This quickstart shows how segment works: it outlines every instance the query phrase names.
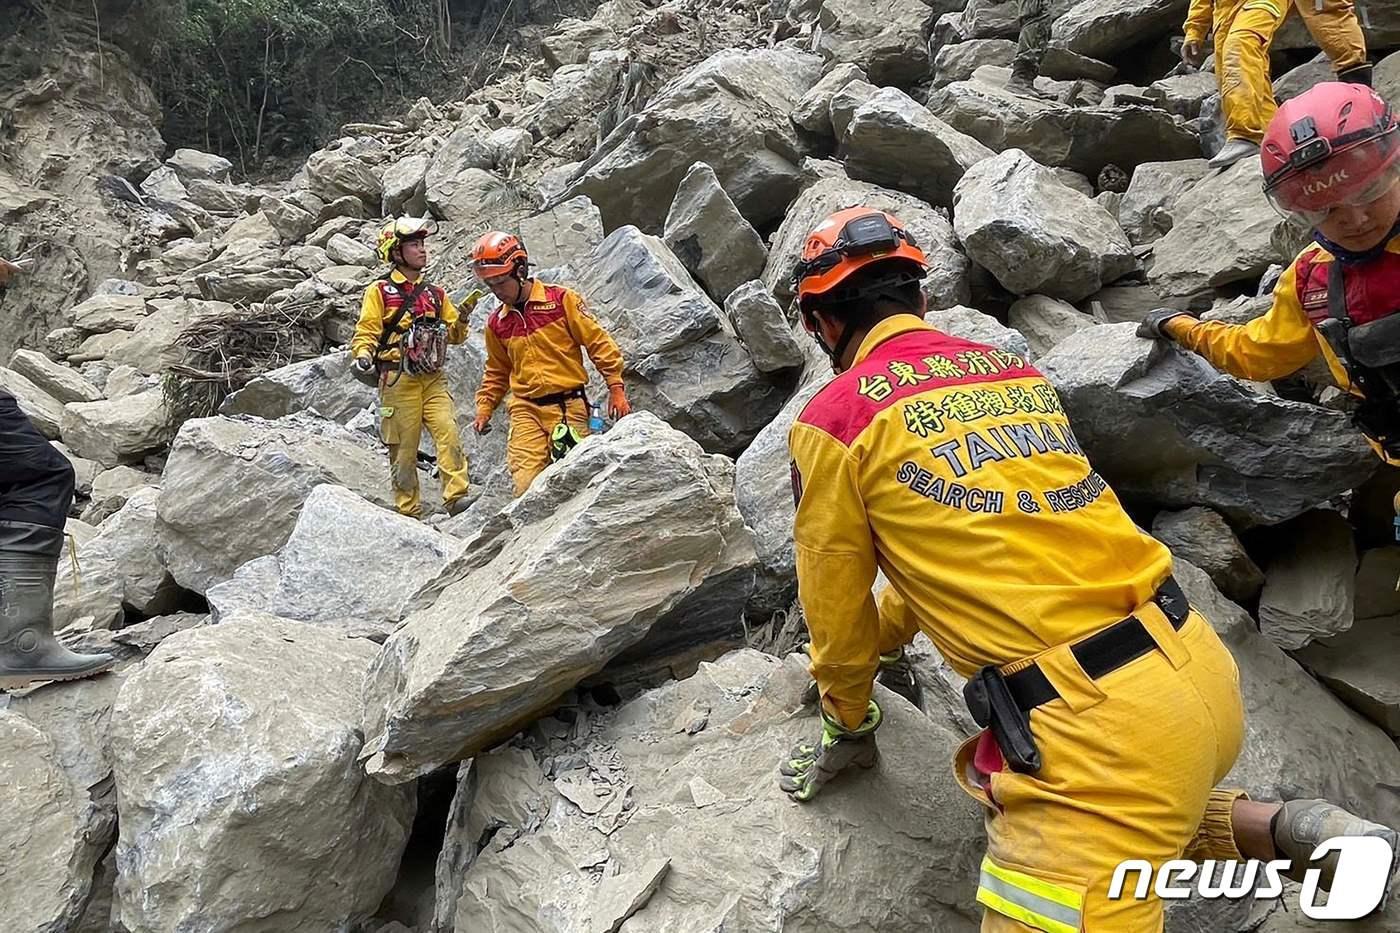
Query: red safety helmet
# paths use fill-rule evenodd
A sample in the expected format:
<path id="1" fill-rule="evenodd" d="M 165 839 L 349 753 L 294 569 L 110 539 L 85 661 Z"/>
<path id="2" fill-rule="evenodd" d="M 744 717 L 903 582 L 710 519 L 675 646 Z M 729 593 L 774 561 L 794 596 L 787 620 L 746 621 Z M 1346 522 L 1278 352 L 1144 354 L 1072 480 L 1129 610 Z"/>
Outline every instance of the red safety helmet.
<path id="1" fill-rule="evenodd" d="M 528 254 L 522 241 L 516 235 L 499 231 L 491 231 L 482 235 L 476 242 L 472 251 L 473 269 L 479 278 L 484 279 L 509 274 L 515 274 L 518 268 L 522 271 L 528 266 Z"/>
<path id="2" fill-rule="evenodd" d="M 839 294 L 842 286 L 856 272 L 877 263 L 889 263 L 893 274 L 906 273 L 910 282 L 922 279 L 927 272 L 927 258 L 903 223 L 892 215 L 874 208 L 854 207 L 834 212 L 808 235 L 793 277 L 799 308 L 809 299 L 820 296 L 849 297 Z"/>
<path id="3" fill-rule="evenodd" d="M 1400 144 L 1396 120 L 1388 104 L 1368 86 L 1327 81 L 1284 103 L 1273 118 L 1261 144 L 1261 163 L 1265 179 L 1264 190 L 1276 210 L 1315 226 L 1323 221 L 1331 209 L 1345 205 L 1363 205 L 1382 197 L 1399 176 Z"/>

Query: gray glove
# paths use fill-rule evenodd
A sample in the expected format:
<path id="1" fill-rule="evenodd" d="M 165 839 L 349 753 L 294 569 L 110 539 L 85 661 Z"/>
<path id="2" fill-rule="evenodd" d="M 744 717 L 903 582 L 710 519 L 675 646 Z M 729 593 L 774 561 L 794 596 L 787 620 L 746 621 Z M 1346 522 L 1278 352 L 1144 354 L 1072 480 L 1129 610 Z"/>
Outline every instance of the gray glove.
<path id="1" fill-rule="evenodd" d="M 1189 313 L 1173 308 L 1159 308 L 1151 311 L 1146 315 L 1136 331 L 1136 335 L 1142 338 L 1153 339 L 1172 339 L 1163 328 L 1167 322 L 1177 317 L 1193 317 Z"/>
<path id="2" fill-rule="evenodd" d="M 865 719 L 856 729 L 848 729 L 822 712 L 821 717 L 823 728 L 820 738 L 813 744 L 803 743 L 794 748 L 780 765 L 779 788 L 799 802 L 809 802 L 828 781 L 848 767 L 871 768 L 876 762 L 875 733 L 882 721 L 882 712 L 873 699 L 869 705 Z"/>
<path id="3" fill-rule="evenodd" d="M 359 373 L 369 373 L 373 368 L 373 359 L 368 355 L 361 355 L 353 359 L 352 365 Z"/>

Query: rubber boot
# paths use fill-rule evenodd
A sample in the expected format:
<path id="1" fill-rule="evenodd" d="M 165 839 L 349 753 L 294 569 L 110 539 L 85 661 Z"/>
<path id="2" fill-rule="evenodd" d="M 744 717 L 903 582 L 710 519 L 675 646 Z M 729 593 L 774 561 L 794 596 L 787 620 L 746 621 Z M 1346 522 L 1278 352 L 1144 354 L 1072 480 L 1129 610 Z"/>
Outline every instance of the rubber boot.
<path id="1" fill-rule="evenodd" d="M 55 639 L 53 631 L 53 595 L 58 562 L 63 546 L 63 534 L 59 529 L 23 522 L 0 522 L 0 689 L 16 689 L 37 682 L 75 680 L 103 672 L 114 665 L 116 659 L 106 654 L 77 654 L 64 647 Z"/>
<path id="2" fill-rule="evenodd" d="M 1259 151 L 1258 144 L 1248 140 L 1240 139 L 1229 139 L 1219 153 L 1209 160 L 1209 167 L 1217 169 L 1223 169 L 1244 158 L 1257 155 Z"/>
<path id="3" fill-rule="evenodd" d="M 1340 858 L 1340 852 L 1331 852 L 1315 864 L 1309 859 L 1316 846 L 1328 839 L 1339 836 L 1372 836 L 1384 839 L 1390 844 L 1392 856 L 1387 877 L 1393 881 L 1397 866 L 1396 850 L 1399 837 L 1394 829 L 1358 817 L 1322 799 L 1286 800 L 1274 821 L 1273 834 L 1275 845 L 1281 857 L 1289 859 L 1293 865 L 1283 876 L 1301 883 L 1309 869 L 1320 869 L 1318 888 L 1330 892 Z"/>

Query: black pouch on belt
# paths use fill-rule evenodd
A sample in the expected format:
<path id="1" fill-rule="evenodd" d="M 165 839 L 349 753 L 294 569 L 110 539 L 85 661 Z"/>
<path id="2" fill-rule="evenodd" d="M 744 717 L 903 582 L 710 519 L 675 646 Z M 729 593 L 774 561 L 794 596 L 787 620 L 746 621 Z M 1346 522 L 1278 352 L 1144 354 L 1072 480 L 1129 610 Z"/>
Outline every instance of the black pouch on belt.
<path id="1" fill-rule="evenodd" d="M 1042 766 L 1041 756 L 1031 731 L 1028 712 L 1021 709 L 1011 692 L 1000 670 L 994 666 L 987 666 L 978 671 L 964 686 L 964 697 L 973 718 L 980 727 L 989 728 L 1004 758 L 1011 770 L 1021 773 L 1036 773 Z"/>

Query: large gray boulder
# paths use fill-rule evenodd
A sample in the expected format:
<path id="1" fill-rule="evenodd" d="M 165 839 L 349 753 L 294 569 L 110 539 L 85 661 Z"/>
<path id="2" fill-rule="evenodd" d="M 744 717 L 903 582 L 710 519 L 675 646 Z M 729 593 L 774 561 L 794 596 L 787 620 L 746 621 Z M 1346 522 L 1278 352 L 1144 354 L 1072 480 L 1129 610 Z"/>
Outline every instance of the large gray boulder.
<path id="1" fill-rule="evenodd" d="M 381 640 L 392 632 L 412 597 L 463 550 L 460 542 L 413 519 L 376 505 L 342 486 L 318 485 L 307 499 L 286 544 L 274 555 L 257 558 L 239 568 L 231 580 L 212 586 L 206 594 L 215 622 L 243 610 L 267 612 L 282 618 L 339 628 L 347 634 L 372 633 Z"/>
<path id="2" fill-rule="evenodd" d="M 992 316 L 965 306 L 956 306 L 952 308 L 928 312 L 924 317 L 925 322 L 942 332 L 964 339 L 991 346 L 1026 359 L 1030 358 L 1030 349 L 1026 338 L 1018 331 L 1002 324 Z"/>
<path id="3" fill-rule="evenodd" d="M 950 307 L 970 302 L 969 262 L 955 238 L 952 225 L 943 212 L 911 195 L 851 179 L 840 173 L 823 178 L 805 189 L 793 204 L 773 237 L 768 263 L 761 278 L 781 305 L 786 305 L 793 297 L 792 276 L 809 233 L 832 213 L 850 207 L 865 206 L 886 211 L 898 217 L 914 235 L 928 259 L 930 270 L 922 285 L 931 309 Z"/>
<path id="4" fill-rule="evenodd" d="M 1077 331 L 1096 326 L 1096 322 L 1092 316 L 1081 312 L 1071 304 L 1043 295 L 1031 295 L 1012 303 L 1008 313 L 1009 325 L 1024 336 L 1032 358 L 1037 359 L 1046 355 L 1060 342 Z"/>
<path id="5" fill-rule="evenodd" d="M 1055 20 L 1052 27 L 1052 38 L 1081 55 L 1107 60 L 1136 45 L 1180 30 L 1188 5 L 1187 0 L 1080 0 L 1068 6 L 1068 10 Z"/>
<path id="6" fill-rule="evenodd" d="M 162 392 L 157 388 L 119 399 L 69 404 L 63 411 L 61 431 L 66 444 L 78 455 L 112 468 L 123 462 L 138 462 L 147 454 L 159 451 L 169 443 L 172 429 L 170 417 Z"/>
<path id="7" fill-rule="evenodd" d="M 473 230 L 494 222 L 494 226 L 515 226 L 515 196 L 501 178 L 489 170 L 476 168 L 466 168 L 455 176 L 434 186 L 431 181 L 427 190 L 427 202 L 431 213 L 446 220 L 459 222 L 464 229 Z M 508 223 L 501 215 L 511 215 Z"/>
<path id="8" fill-rule="evenodd" d="M 657 415 L 700 443 L 707 451 L 737 455 L 783 405 L 790 386 L 761 374 L 740 342 L 722 326 L 722 311 L 696 286 L 684 266 L 659 239 L 628 225 L 611 233 L 579 271 L 575 282 L 594 313 L 618 343 L 623 353 L 633 405 Z"/>
<path id="9" fill-rule="evenodd" d="M 1257 596 L 1264 583 L 1264 574 L 1246 552 L 1231 528 L 1217 512 L 1206 508 L 1195 507 L 1179 511 L 1163 511 L 1153 520 L 1152 533 L 1177 556 L 1201 568 L 1226 597 L 1237 603 L 1247 603 Z"/>
<path id="10" fill-rule="evenodd" d="M 904 93 L 894 88 L 883 88 L 854 112 L 844 140 L 847 173 L 852 177 L 905 191 L 933 204 L 947 208 L 952 206 L 954 188 L 969 168 L 994 154 L 986 146 L 945 123 Z"/>
<path id="11" fill-rule="evenodd" d="M 1353 624 L 1357 557 L 1352 528 L 1343 516 L 1331 510 L 1319 510 L 1307 513 L 1291 524 L 1283 545 L 1268 565 L 1258 613 L 1261 633 L 1286 650 L 1297 650 L 1317 639 L 1344 633 Z"/>
<path id="12" fill-rule="evenodd" d="M 1157 107 L 1139 106 L 1111 107 L 1073 107 L 1016 96 L 1004 88 L 1010 69 L 983 65 L 969 81 L 956 82 L 930 92 L 927 106 L 938 118 L 997 152 L 1018 147 L 1044 165 L 1068 168 L 1094 179 L 1110 163 L 1128 172 L 1143 162 L 1200 157 L 1199 138 L 1185 122 Z"/>
<path id="13" fill-rule="evenodd" d="M 585 63 L 593 52 L 617 47 L 620 43 L 617 33 L 607 24 L 592 20 L 566 19 L 557 25 L 554 31 L 540 41 L 540 48 L 545 64 L 553 71 L 564 66 Z"/>
<path id="14" fill-rule="evenodd" d="M 1097 469 L 1121 496 L 1146 499 L 1168 507 L 1209 506 L 1243 525 L 1280 523 L 1360 484 L 1375 470 L 1375 458 L 1346 415 L 1310 404 L 1257 393 L 1189 351 L 1135 336 L 1136 323 L 1100 326 L 1072 334 L 1038 364 L 1057 389 L 1079 440 Z"/>
<path id="15" fill-rule="evenodd" d="M 124 506 L 134 494 L 142 489 L 159 487 L 159 476 L 124 465 L 101 471 L 93 477 L 88 489 L 89 502 L 83 513 L 84 520 L 94 525 L 101 523 Z"/>
<path id="16" fill-rule="evenodd" d="M 101 523 L 95 536 L 77 548 L 78 565 L 76 576 L 72 561 L 61 560 L 55 585 L 54 628 L 60 629 L 85 617 L 91 618 L 91 628 L 102 629 L 119 627 L 127 609 L 148 617 L 174 611 L 178 606 L 182 592 L 162 564 L 157 546 L 157 505 L 159 489 L 147 487 L 134 493 L 125 505 Z"/>
<path id="17" fill-rule="evenodd" d="M 790 117 L 795 125 L 810 132 L 828 136 L 835 135 L 830 112 L 832 97 L 854 81 L 866 81 L 868 76 L 859 66 L 851 63 L 841 63 L 829 69 L 815 85 L 801 98 Z"/>
<path id="18" fill-rule="evenodd" d="M 529 253 L 532 265 L 539 269 L 547 269 L 582 261 L 597 248 L 604 238 L 602 217 L 598 209 L 587 197 L 579 196 L 563 202 L 551 209 L 523 218 L 519 225 L 519 234 Z"/>
<path id="19" fill-rule="evenodd" d="M 72 308 L 73 326 L 86 333 L 101 333 L 117 330 L 132 330 L 149 311 L 146 301 L 140 295 L 112 294 L 97 294 Z"/>
<path id="20" fill-rule="evenodd" d="M 116 834 L 117 808 L 107 734 L 111 707 L 122 679 L 120 674 L 111 673 L 77 683 L 49 685 L 19 696 L 7 697 L 8 707 L 0 710 L 0 802 L 7 817 L 0 821 L 0 845 L 5 870 L 0 875 L 0 913 L 9 929 L 50 933 L 76 929 L 90 900 L 101 896 L 95 883 L 96 868 Z"/>
<path id="21" fill-rule="evenodd" d="M 0 389 L 14 397 L 17 407 L 30 421 L 35 428 L 49 440 L 60 439 L 65 410 L 64 405 L 51 395 L 14 370 L 0 367 Z"/>
<path id="22" fill-rule="evenodd" d="M 425 190 L 427 203 L 438 216 L 448 216 L 444 210 L 457 199 L 458 191 L 467 170 L 490 170 L 494 163 L 493 155 L 486 141 L 486 133 L 480 127 L 465 123 L 447 137 L 443 144 L 432 157 L 425 174 Z"/>
<path id="23" fill-rule="evenodd" d="M 303 410 L 343 424 L 376 403 L 377 390 L 355 380 L 350 371 L 349 351 L 341 351 L 324 356 L 291 364 L 255 377 L 242 388 L 228 396 L 218 412 L 225 415 L 251 415 L 272 420 Z"/>
<path id="24" fill-rule="evenodd" d="M 320 628 L 250 612 L 168 637 L 124 683 L 111 716 L 112 751 L 120 813 L 116 919 L 128 929 L 167 933 L 195 929 L 339 933 L 370 918 L 393 885 L 416 809 L 413 789 L 387 787 L 366 778 L 357 767 L 362 679 L 375 653 L 375 645 Z"/>
<path id="25" fill-rule="evenodd" d="M 1007 290 L 1017 294 L 1042 294 L 1070 301 L 1079 301 L 1132 270 L 1137 263 L 1130 244 L 1111 215 L 1087 196 L 1064 185 L 1055 174 L 1019 150 L 1009 150 L 972 166 L 957 185 L 954 195 L 954 230 L 972 260 L 990 271 Z"/>
<path id="26" fill-rule="evenodd" d="M 383 189 L 381 180 L 365 162 L 343 151 L 321 150 L 309 157 L 306 167 L 310 191 L 329 203 L 347 195 L 356 197 L 368 204 L 380 205 Z"/>
<path id="27" fill-rule="evenodd" d="M 1138 245 L 1155 242 L 1170 232 L 1174 224 L 1175 209 L 1182 196 L 1212 171 L 1205 159 L 1190 159 L 1173 162 L 1154 162 L 1141 164 L 1135 170 L 1127 191 L 1123 194 L 1118 213 L 1119 223 L 1133 244 Z"/>
<path id="28" fill-rule="evenodd" d="M 455 929 L 486 933 L 549 933 L 614 929 L 613 888 L 645 892 L 662 865 L 670 865 L 658 890 L 627 905 L 637 909 L 622 929 L 650 933 L 726 929 L 736 924 L 745 931 L 890 929 L 973 933 L 980 913 L 973 898 L 982 846 L 982 815 L 954 781 L 947 765 L 961 737 L 878 686 L 876 695 L 885 712 L 878 768 L 839 775 L 812 805 L 795 806 L 776 786 L 774 762 L 784 751 L 816 735 L 818 720 L 800 705 L 808 674 L 796 657 L 784 661 L 746 648 L 702 665 L 695 675 L 644 694 L 620 708 L 587 718 L 580 735 L 533 748 L 506 747 L 477 757 L 471 794 L 458 794 L 466 828 L 494 827 L 513 844 L 485 846 L 457 872 Z M 816 883 L 833 872 L 848 878 L 879 878 L 870 886 Z M 501 911 L 498 891 L 511 890 L 514 909 Z"/>
<path id="29" fill-rule="evenodd" d="M 1400 598 L 1395 589 L 1395 582 L 1400 576 L 1400 548 L 1389 547 L 1365 552 L 1356 579 L 1355 621 L 1346 632 L 1315 640 L 1296 654 L 1297 659 L 1312 671 L 1348 705 L 1395 737 L 1400 737 L 1400 684 L 1393 675 L 1400 658 L 1400 626 L 1396 612 Z"/>
<path id="30" fill-rule="evenodd" d="M 666 86 L 632 122 L 626 121 L 613 132 L 562 197 L 587 194 L 599 208 L 608 229 L 631 223 L 646 230 L 659 231 L 680 180 L 696 160 L 709 163 L 742 215 L 758 228 L 780 217 L 798 190 L 798 164 L 811 148 L 787 116 L 820 76 L 820 58 L 784 48 L 751 51 L 727 50 L 715 54 Z"/>
<path id="31" fill-rule="evenodd" d="M 691 166 L 682 179 L 664 225 L 663 240 L 716 302 L 723 303 L 734 289 L 760 275 L 766 263 L 767 251 L 762 239 L 738 211 L 720 183 L 713 169 L 703 161 Z"/>
<path id="32" fill-rule="evenodd" d="M 202 593 L 215 583 L 229 579 L 243 563 L 275 552 L 290 536 L 303 503 L 317 485 L 331 483 L 345 486 L 379 504 L 391 505 L 386 458 L 369 439 L 332 422 L 300 414 L 273 421 L 247 416 L 224 416 L 188 421 L 171 444 L 158 505 L 160 546 L 169 570 L 183 587 Z"/>
<path id="33" fill-rule="evenodd" d="M 76 370 L 52 360 L 43 354 L 30 350 L 18 349 L 11 358 L 10 370 L 29 380 L 36 387 L 62 405 L 72 402 L 87 402 L 100 400 L 103 396 L 102 392 L 83 378 Z"/>
<path id="34" fill-rule="evenodd" d="M 1011 68 L 1018 47 L 1015 40 L 995 38 L 979 38 L 945 45 L 938 51 L 934 61 L 934 87 L 941 87 L 952 83 L 971 79 L 978 68 L 987 65 Z"/>
<path id="35" fill-rule="evenodd" d="M 911 86 L 928 77 L 931 65 L 925 38 L 934 15 L 931 5 L 918 0 L 822 0 L 819 20 L 820 34 L 818 49 L 828 61 L 857 64 L 865 70 L 872 82 L 878 85 Z"/>
<path id="36" fill-rule="evenodd" d="M 573 131 L 592 143 L 596 138 L 599 114 L 615 101 L 621 90 L 620 83 L 627 64 L 627 54 L 614 47 L 592 51 L 584 62 L 563 65 L 551 75 L 548 93 L 519 117 L 519 126 L 544 138 L 566 136 Z"/>
<path id="37" fill-rule="evenodd" d="M 381 209 L 383 214 L 390 217 L 405 214 L 420 216 L 426 213 L 426 178 L 431 157 L 425 153 L 414 153 L 403 158 L 386 169 L 382 181 Z"/>
<path id="38" fill-rule="evenodd" d="M 828 113 L 833 135 L 838 142 L 844 140 L 855 112 L 880 91 L 878 87 L 861 78 L 856 77 L 831 95 Z"/>
<path id="39" fill-rule="evenodd" d="M 547 469 L 523 496 L 491 519 L 458 559 L 421 595 L 417 609 L 385 644 L 367 683 L 366 769 L 381 780 L 403 783 L 446 762 L 472 755 L 508 735 L 555 703 L 560 695 L 613 660 L 657 660 L 735 639 L 755 577 L 753 539 L 734 504 L 734 466 L 728 459 L 708 454 L 645 410 L 622 420 L 606 433 L 585 439 L 568 457 Z M 665 547 L 656 547 L 658 529 L 665 529 Z"/>
<path id="40" fill-rule="evenodd" d="M 1148 273 L 1149 282 L 1164 298 L 1184 298 L 1235 282 L 1259 278 L 1274 262 L 1287 261 L 1293 256 L 1280 256 L 1272 243 L 1276 227 L 1286 225 L 1263 194 L 1260 160 L 1250 157 L 1208 177 L 1184 192 L 1175 202 L 1171 231 L 1154 244 L 1154 261 Z M 1201 243 L 1209 243 L 1211 248 L 1202 250 Z"/>
<path id="41" fill-rule="evenodd" d="M 146 374 L 161 374 L 184 359 L 184 350 L 177 345 L 177 341 L 185 328 L 197 317 L 206 316 L 215 317 L 233 313 L 235 309 L 230 303 L 179 298 L 175 299 L 155 299 L 150 302 L 153 311 L 144 319 L 121 345 L 106 355 L 108 362 L 130 366 Z"/>
<path id="42" fill-rule="evenodd" d="M 756 280 L 745 283 L 732 291 L 724 305 L 725 314 L 731 327 L 759 370 L 765 372 L 777 372 L 802 366 L 805 356 L 782 309 L 762 282 Z"/>
<path id="43" fill-rule="evenodd" d="M 229 180 L 233 165 L 229 160 L 220 156 L 189 148 L 179 148 L 164 163 L 180 178 L 185 181 L 202 180 L 225 182 Z"/>

